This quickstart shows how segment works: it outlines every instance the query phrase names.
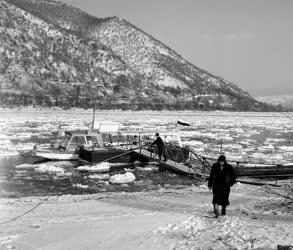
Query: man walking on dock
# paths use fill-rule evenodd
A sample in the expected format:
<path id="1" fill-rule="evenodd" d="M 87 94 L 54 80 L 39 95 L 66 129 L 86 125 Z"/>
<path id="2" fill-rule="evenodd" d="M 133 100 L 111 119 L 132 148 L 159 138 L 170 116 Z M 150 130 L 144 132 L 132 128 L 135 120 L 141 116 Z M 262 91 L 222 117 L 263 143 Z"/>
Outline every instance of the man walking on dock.
<path id="1" fill-rule="evenodd" d="M 211 191 L 212 188 L 213 196 L 212 204 L 213 202 L 215 216 L 218 217 L 219 215 L 219 205 L 223 206 L 222 207 L 222 215 L 226 215 L 226 206 L 229 205 L 229 200 L 230 188 L 236 181 L 236 176 L 233 167 L 227 163 L 226 158 L 224 155 L 219 155 L 217 163 L 213 163 L 208 182 L 208 186 Z"/>
<path id="2" fill-rule="evenodd" d="M 152 143 L 152 145 L 156 145 L 157 146 L 159 159 L 161 162 L 161 158 L 163 154 L 164 160 L 164 161 L 168 160 L 166 158 L 165 150 L 165 146 L 163 141 L 159 135 L 159 133 L 156 133 L 155 136 L 156 136 L 156 140 Z"/>

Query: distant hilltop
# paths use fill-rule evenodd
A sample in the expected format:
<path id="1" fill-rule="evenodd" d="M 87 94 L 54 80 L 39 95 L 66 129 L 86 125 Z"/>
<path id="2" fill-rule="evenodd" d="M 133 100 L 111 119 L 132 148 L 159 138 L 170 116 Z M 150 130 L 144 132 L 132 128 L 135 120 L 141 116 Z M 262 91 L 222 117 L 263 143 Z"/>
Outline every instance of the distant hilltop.
<path id="1" fill-rule="evenodd" d="M 258 101 L 233 83 L 223 79 L 193 65 L 169 47 L 127 21 L 117 17 L 97 18 L 87 14 L 78 9 L 59 2 L 48 0 L 0 0 L 0 73 L 0 106 L 19 106 L 24 105 L 74 107 L 88 108 L 93 106 L 95 101 L 103 108 L 142 109 L 187 109 L 257 111 L 275 110 L 273 106 Z"/>
<path id="2" fill-rule="evenodd" d="M 261 102 L 268 103 L 277 106 L 277 105 L 281 105 L 284 108 L 292 111 L 293 109 L 293 95 L 271 95 L 269 96 L 262 96 L 256 97 L 257 100 Z"/>

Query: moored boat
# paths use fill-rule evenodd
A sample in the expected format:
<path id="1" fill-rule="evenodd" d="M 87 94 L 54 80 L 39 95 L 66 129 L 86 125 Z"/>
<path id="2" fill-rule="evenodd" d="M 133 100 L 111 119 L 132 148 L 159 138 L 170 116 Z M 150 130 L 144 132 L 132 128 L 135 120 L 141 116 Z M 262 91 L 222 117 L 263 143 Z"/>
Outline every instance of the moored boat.
<path id="1" fill-rule="evenodd" d="M 100 134 L 95 132 L 81 131 L 65 131 L 65 135 L 59 144 L 56 145 L 56 147 L 53 146 L 49 148 L 38 148 L 35 146 L 33 150 L 33 154 L 37 157 L 49 160 L 79 160 L 80 147 L 94 147 L 101 144 L 102 142 L 100 138 L 102 138 Z"/>
<path id="2" fill-rule="evenodd" d="M 39 149 L 34 152 L 37 157 L 39 157 L 50 160 L 78 160 L 79 158 L 79 153 L 77 152 L 61 151 L 57 149 Z"/>
<path id="3" fill-rule="evenodd" d="M 85 130 L 67 131 L 64 132 L 65 134 L 60 143 L 56 145 L 49 148 L 37 148 L 36 145 L 31 153 L 37 158 L 36 161 L 47 160 L 82 160 L 87 161 L 92 163 L 105 161 L 112 158 L 123 154 L 123 157 L 115 159 L 113 162 L 128 162 L 129 158 L 127 153 L 128 149 L 112 143 L 110 132 L 117 132 L 118 127 L 117 123 L 111 123 L 107 123 L 99 126 L 99 130 L 89 131 Z M 109 140 L 105 140 L 106 137 Z"/>

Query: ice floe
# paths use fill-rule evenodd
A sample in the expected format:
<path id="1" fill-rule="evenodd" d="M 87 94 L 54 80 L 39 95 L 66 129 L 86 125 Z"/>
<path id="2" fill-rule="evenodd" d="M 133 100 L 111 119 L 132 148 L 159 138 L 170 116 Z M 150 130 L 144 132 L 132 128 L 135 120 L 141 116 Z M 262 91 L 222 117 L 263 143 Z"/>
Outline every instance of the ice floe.
<path id="1" fill-rule="evenodd" d="M 107 180 L 110 179 L 110 175 L 108 174 L 92 174 L 88 176 L 88 178 L 93 179 L 103 180 Z"/>
<path id="2" fill-rule="evenodd" d="M 129 183 L 135 180 L 136 179 L 133 173 L 128 172 L 124 174 L 116 174 L 112 176 L 111 177 L 109 181 L 110 181 L 110 183 L 116 184 L 120 184 Z"/>
<path id="3" fill-rule="evenodd" d="M 94 164 L 96 165 L 91 165 L 79 166 L 77 169 L 79 170 L 93 172 L 105 172 L 110 170 L 110 163 L 106 162 L 102 162 L 104 163 Z"/>
<path id="4" fill-rule="evenodd" d="M 89 187 L 89 185 L 85 185 L 78 183 L 74 184 L 72 186 L 77 188 L 84 189 L 88 189 Z"/>

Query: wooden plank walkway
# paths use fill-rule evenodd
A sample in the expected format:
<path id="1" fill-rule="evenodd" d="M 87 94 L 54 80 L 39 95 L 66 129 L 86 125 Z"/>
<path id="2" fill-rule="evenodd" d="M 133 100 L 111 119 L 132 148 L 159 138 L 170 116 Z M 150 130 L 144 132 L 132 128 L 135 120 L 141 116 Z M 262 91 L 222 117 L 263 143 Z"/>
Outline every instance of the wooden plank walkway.
<path id="1" fill-rule="evenodd" d="M 237 166 L 233 164 L 234 169 L 237 177 L 258 177 L 289 176 L 293 176 L 293 164 L 277 165 L 255 166 L 252 167 L 250 166 Z M 198 165 L 194 165 L 190 166 L 186 165 L 183 163 L 176 162 L 169 159 L 165 162 L 163 161 L 159 161 L 158 155 L 147 150 L 143 149 L 138 149 L 133 152 L 140 154 L 149 159 L 153 159 L 159 162 L 167 168 L 183 173 L 188 174 L 198 175 L 203 177 L 203 178 L 207 179 L 209 175 L 209 171 L 202 171 L 202 167 Z"/>
<path id="2" fill-rule="evenodd" d="M 143 155 L 143 156 L 157 161 L 164 166 L 165 166 L 170 169 L 187 174 L 197 174 L 197 172 L 193 168 L 188 166 L 183 163 L 181 163 L 175 162 L 169 159 L 166 160 L 168 161 L 160 161 L 158 155 L 147 150 L 143 149 L 138 149 L 133 151 L 137 153 L 138 154 Z"/>

